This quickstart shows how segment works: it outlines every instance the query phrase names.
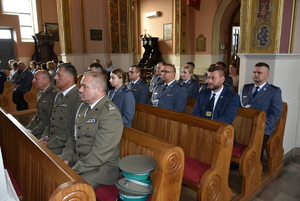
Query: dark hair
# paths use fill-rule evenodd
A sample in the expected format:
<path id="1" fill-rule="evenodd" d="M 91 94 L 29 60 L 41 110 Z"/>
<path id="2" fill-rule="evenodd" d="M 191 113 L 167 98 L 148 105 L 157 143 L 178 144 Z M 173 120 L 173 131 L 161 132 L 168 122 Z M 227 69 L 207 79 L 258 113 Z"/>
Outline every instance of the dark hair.
<path id="1" fill-rule="evenodd" d="M 78 82 L 77 81 L 77 73 L 76 69 L 72 64 L 68 63 L 63 63 L 64 64 L 60 64 L 58 67 L 58 69 L 61 68 L 65 68 L 65 70 L 68 74 L 72 76 L 73 78 L 74 83 Z"/>
<path id="2" fill-rule="evenodd" d="M 176 69 L 174 65 L 172 64 L 164 64 L 164 66 L 170 66 L 171 67 L 173 72 L 176 73 Z"/>
<path id="3" fill-rule="evenodd" d="M 192 62 L 187 62 L 186 64 L 190 65 L 194 68 L 195 68 L 195 64 Z"/>
<path id="4" fill-rule="evenodd" d="M 14 62 L 13 65 L 13 67 L 17 68 L 17 62 Z"/>
<path id="5" fill-rule="evenodd" d="M 103 66 L 101 64 L 94 62 L 96 63 L 92 63 L 88 66 L 91 67 L 100 68 L 103 72 Z"/>
<path id="6" fill-rule="evenodd" d="M 226 70 L 227 65 L 223 62 L 220 61 L 215 64 L 221 64 L 224 70 L 225 68 Z"/>
<path id="7" fill-rule="evenodd" d="M 267 67 L 269 71 L 270 68 L 268 64 L 263 62 L 260 62 L 256 64 L 255 67 Z"/>
<path id="8" fill-rule="evenodd" d="M 131 65 L 131 67 L 135 67 L 136 68 L 136 72 L 141 72 L 141 67 L 137 65 Z"/>
<path id="9" fill-rule="evenodd" d="M 219 73 L 220 78 L 221 76 L 225 76 L 225 72 L 223 68 L 218 66 L 213 66 L 209 68 L 208 67 L 208 72 L 211 72 L 218 71 Z"/>

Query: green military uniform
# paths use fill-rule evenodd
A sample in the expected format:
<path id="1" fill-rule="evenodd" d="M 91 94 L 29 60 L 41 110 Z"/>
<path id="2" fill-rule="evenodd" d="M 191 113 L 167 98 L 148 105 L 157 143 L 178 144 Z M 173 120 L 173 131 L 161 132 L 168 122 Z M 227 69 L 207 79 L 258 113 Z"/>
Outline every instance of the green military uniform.
<path id="1" fill-rule="evenodd" d="M 75 123 L 75 135 L 69 139 L 61 156 L 62 160 L 68 160 L 70 166 L 89 183 L 95 187 L 94 183 L 102 185 L 111 185 L 116 183 L 119 174 L 118 167 L 118 163 L 120 156 L 120 142 L 123 130 L 122 116 L 116 105 L 105 95 L 89 112 L 87 112 L 88 104 L 82 103 L 77 112 Z"/>
<path id="2" fill-rule="evenodd" d="M 58 93 L 55 99 L 49 126 L 45 130 L 42 136 L 43 137 L 47 135 L 49 139 L 48 148 L 58 155 L 62 153 L 62 151 L 65 146 L 65 144 L 70 136 L 74 134 L 74 128 L 76 112 L 81 102 L 80 94 L 79 94 L 77 85 L 75 85 L 68 93 L 59 100 L 58 100 L 62 92 Z"/>
<path id="3" fill-rule="evenodd" d="M 37 101 L 37 105 L 36 114 L 34 118 L 32 120 L 27 127 L 27 129 L 31 130 L 31 133 L 39 139 L 40 139 L 45 129 L 49 123 L 52 112 L 55 97 L 59 91 L 53 84 L 50 84 L 47 89 L 43 92 L 40 91 L 41 95 Z"/>

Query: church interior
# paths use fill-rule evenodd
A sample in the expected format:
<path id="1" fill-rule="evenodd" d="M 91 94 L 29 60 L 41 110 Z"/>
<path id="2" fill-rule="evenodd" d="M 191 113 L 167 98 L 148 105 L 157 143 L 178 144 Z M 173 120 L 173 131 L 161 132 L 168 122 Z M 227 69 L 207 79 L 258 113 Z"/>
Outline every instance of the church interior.
<path id="1" fill-rule="evenodd" d="M 45 63 L 54 59 L 72 63 L 76 68 L 78 74 L 83 74 L 95 59 L 99 59 L 102 65 L 111 60 L 116 68 L 122 68 L 126 73 L 131 65 L 140 65 L 143 70 L 142 77 L 148 83 L 155 72 L 155 66 L 160 61 L 174 65 L 176 69 L 176 79 L 179 79 L 182 68 L 187 62 L 193 62 L 195 66 L 194 72 L 203 84 L 209 66 L 219 61 L 238 66 L 239 81 L 235 91 L 239 93 L 242 86 L 252 82 L 253 67 L 259 62 L 266 62 L 270 67 L 269 83 L 280 87 L 283 101 L 287 108 L 284 115 L 284 125 L 279 126 L 283 136 L 277 151 L 282 155 L 279 161 L 260 161 L 258 169 L 262 168 L 261 172 L 256 173 L 258 178 L 248 177 L 253 173 L 246 170 L 256 162 L 250 161 L 240 166 L 240 170 L 231 171 L 227 179 L 229 184 L 225 188 L 221 185 L 223 177 L 216 178 L 205 172 L 205 177 L 211 177 L 209 182 L 184 183 L 171 189 L 164 187 L 178 179 L 168 178 L 168 165 L 181 165 L 177 158 L 173 164 L 161 165 L 153 172 L 157 177 L 154 182 L 158 190 L 153 193 L 152 200 L 178 200 L 182 201 L 203 200 L 300 200 L 299 188 L 300 184 L 300 39 L 300 0 L 128 0 L 21 0 L 2 0 L 0 6 L 0 64 L 2 69 L 9 70 L 8 62 L 11 58 L 29 65 L 32 60 Z M 81 182 L 73 182 L 81 178 L 54 155 L 42 147 L 25 132 L 21 124 L 29 120 L 26 112 L 17 112 L 6 115 L 0 110 L 0 133 L 15 132 L 12 138 L 0 136 L 0 144 L 4 158 L 13 166 L 17 163 L 9 159 L 10 155 L 17 152 L 29 152 L 19 157 L 25 170 L 16 167 L 10 167 L 20 184 L 25 200 L 72 200 L 72 191 L 82 200 L 96 200 L 93 189 Z M 167 146 L 168 150 L 163 148 L 160 141 L 144 136 L 140 138 L 149 142 L 149 146 L 130 136 L 138 135 L 135 131 L 125 130 L 127 134 L 122 138 L 123 156 L 134 153 L 133 149 L 140 150 L 140 154 L 147 153 L 162 161 L 164 157 L 173 157 L 177 154 L 183 157 L 183 153 L 176 152 L 174 147 Z M 49 189 L 38 178 L 28 186 L 30 178 L 22 179 L 22 175 L 32 167 L 36 168 L 37 175 L 46 177 L 45 182 L 51 183 Z M 218 161 L 211 160 L 210 174 L 218 170 L 211 168 L 219 165 L 223 159 L 219 156 Z M 189 122 L 180 124 L 173 123 L 189 129 Z M 47 165 L 54 170 L 48 178 Z M 212 130 L 204 121 L 202 129 Z M 150 142 L 157 143 L 158 147 L 152 148 Z M 164 190 L 174 196 L 165 197 Z M 222 132 L 217 138 L 221 141 L 224 137 Z M 16 143 L 16 150 L 8 148 Z M 144 124 L 137 119 L 135 125 Z M 253 114 L 251 123 L 257 121 Z M 18 136 L 26 134 L 26 139 Z M 223 125 L 215 124 L 219 129 Z M 141 116 L 146 111 L 140 110 Z M 196 126 L 190 129 L 201 129 Z M 182 115 L 182 119 L 190 117 Z M 164 122 L 162 114 L 160 122 Z M 33 196 L 37 190 L 41 192 Z M 27 199 L 25 191 L 29 192 Z M 273 150 L 270 146 L 270 155 Z"/>

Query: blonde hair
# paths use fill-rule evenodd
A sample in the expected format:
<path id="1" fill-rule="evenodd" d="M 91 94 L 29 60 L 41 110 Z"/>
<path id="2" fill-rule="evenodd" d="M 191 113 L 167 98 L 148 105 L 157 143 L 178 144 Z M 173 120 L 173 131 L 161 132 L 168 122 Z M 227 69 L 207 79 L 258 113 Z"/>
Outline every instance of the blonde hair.
<path id="1" fill-rule="evenodd" d="M 186 65 L 182 67 L 184 68 L 182 69 L 187 69 L 190 75 L 191 74 L 192 74 L 191 78 L 194 79 L 194 68 L 190 65 Z"/>
<path id="2" fill-rule="evenodd" d="M 54 63 L 52 61 L 48 61 L 46 64 L 48 70 L 52 70 L 55 69 Z"/>

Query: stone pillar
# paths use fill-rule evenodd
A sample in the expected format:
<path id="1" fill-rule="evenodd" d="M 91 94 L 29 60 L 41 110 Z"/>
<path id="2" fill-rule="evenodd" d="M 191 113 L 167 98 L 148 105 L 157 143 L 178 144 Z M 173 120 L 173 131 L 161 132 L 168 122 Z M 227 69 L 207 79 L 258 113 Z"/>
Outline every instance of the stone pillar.
<path id="1" fill-rule="evenodd" d="M 59 30 L 60 43 L 62 52 L 62 54 L 73 54 L 74 52 L 73 39 L 72 25 L 71 8 L 71 1 L 67 0 L 57 0 L 57 7 Z"/>

